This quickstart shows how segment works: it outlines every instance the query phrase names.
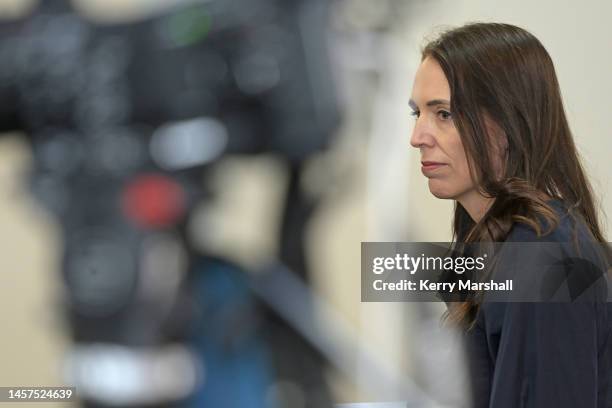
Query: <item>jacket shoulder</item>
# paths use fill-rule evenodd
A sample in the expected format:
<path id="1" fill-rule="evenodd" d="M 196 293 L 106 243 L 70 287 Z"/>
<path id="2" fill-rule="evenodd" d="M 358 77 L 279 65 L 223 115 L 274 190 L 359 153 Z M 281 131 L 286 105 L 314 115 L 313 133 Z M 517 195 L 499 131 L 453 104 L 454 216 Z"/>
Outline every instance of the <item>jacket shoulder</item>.
<path id="1" fill-rule="evenodd" d="M 558 218 L 558 225 L 545 235 L 538 235 L 534 228 L 527 224 L 518 222 L 514 224 L 506 240 L 508 242 L 571 242 L 576 239 L 581 240 L 592 240 L 591 235 L 586 225 L 569 212 L 564 204 L 557 200 L 549 201 Z M 543 219 L 539 219 L 539 224 L 542 231 L 546 231 L 549 227 L 548 222 Z"/>

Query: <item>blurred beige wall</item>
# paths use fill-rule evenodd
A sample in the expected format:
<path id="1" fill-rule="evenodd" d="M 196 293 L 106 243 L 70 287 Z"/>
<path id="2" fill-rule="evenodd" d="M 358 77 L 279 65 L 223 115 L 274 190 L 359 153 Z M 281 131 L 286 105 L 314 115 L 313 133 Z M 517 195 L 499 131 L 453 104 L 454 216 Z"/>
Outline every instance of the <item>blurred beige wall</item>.
<path id="1" fill-rule="evenodd" d="M 3 135 L 0 139 L 0 246 L 2 255 L 0 259 L 0 321 L 2 328 L 0 343 L 0 386 L 63 386 L 61 375 L 61 361 L 67 342 L 63 331 L 62 320 L 56 309 L 60 291 L 60 276 L 56 266 L 59 261 L 58 254 L 61 244 L 58 240 L 57 225 L 36 206 L 21 183 L 22 177 L 30 162 L 30 151 L 23 138 Z M 64 407 L 68 404 L 48 403 L 49 407 Z M 23 403 L 23 407 L 40 405 Z"/>

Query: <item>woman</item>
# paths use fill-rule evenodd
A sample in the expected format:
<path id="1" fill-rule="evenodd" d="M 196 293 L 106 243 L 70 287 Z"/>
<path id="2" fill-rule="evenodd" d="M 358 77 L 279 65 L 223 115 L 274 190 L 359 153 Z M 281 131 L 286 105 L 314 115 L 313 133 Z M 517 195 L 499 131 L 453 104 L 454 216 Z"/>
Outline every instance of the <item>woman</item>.
<path id="1" fill-rule="evenodd" d="M 604 241 L 594 204 L 592 191 L 579 160 L 565 115 L 558 83 L 551 59 L 541 43 L 527 31 L 508 24 L 476 23 L 448 31 L 426 45 L 422 53 L 422 62 L 416 74 L 410 105 L 416 120 L 410 144 L 421 151 L 422 172 L 427 177 L 431 193 L 439 198 L 455 200 L 454 235 L 457 242 L 520 242 L 541 241 L 587 243 L 594 246 Z M 460 303 L 449 303 L 447 319 L 464 327 L 470 365 L 474 406 L 499 408 L 536 407 L 609 407 L 611 402 L 612 310 L 607 303 L 480 303 L 473 297 Z"/>

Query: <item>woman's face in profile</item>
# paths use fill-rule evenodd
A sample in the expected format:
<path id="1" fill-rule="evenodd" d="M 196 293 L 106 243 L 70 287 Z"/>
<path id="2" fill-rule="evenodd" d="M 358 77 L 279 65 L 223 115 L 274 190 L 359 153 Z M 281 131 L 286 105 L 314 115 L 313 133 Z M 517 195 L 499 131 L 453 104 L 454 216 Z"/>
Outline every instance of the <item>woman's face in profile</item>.
<path id="1" fill-rule="evenodd" d="M 410 102 L 416 121 L 410 142 L 412 146 L 420 149 L 422 169 L 423 174 L 427 177 L 430 191 L 433 195 L 439 198 L 458 200 L 466 195 L 476 191 L 475 186 L 470 176 L 466 155 L 458 132 L 454 124 L 450 107 L 450 87 L 442 69 L 435 59 L 427 57 L 421 64 L 416 74 L 413 86 L 412 96 Z"/>

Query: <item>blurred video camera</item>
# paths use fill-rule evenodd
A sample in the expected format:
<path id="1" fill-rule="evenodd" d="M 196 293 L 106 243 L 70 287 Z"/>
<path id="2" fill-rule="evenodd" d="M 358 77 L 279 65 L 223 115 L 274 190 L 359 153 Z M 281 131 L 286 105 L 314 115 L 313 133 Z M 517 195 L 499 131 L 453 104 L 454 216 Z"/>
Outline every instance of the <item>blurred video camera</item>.
<path id="1" fill-rule="evenodd" d="M 65 311 L 75 345 L 66 362 L 66 375 L 86 406 L 322 407 L 331 403 L 323 378 L 323 362 L 309 345 L 255 298 L 249 288 L 249 274 L 228 261 L 194 251 L 185 233 L 194 205 L 210 197 L 201 175 L 227 155 L 273 153 L 284 159 L 294 175 L 285 204 L 282 240 L 293 240 L 299 249 L 307 213 L 298 185 L 301 162 L 329 145 L 339 118 L 326 43 L 326 32 L 329 4 L 323 0 L 207 0 L 184 2 L 143 20 L 119 23 L 96 22 L 75 12 L 68 1 L 44 0 L 23 19 L 2 21 L 0 31 L 0 131 L 23 130 L 31 143 L 34 159 L 30 180 L 32 194 L 61 222 L 64 244 L 62 275 L 66 288 Z M 305 277 L 300 250 L 285 244 L 279 257 Z"/>

